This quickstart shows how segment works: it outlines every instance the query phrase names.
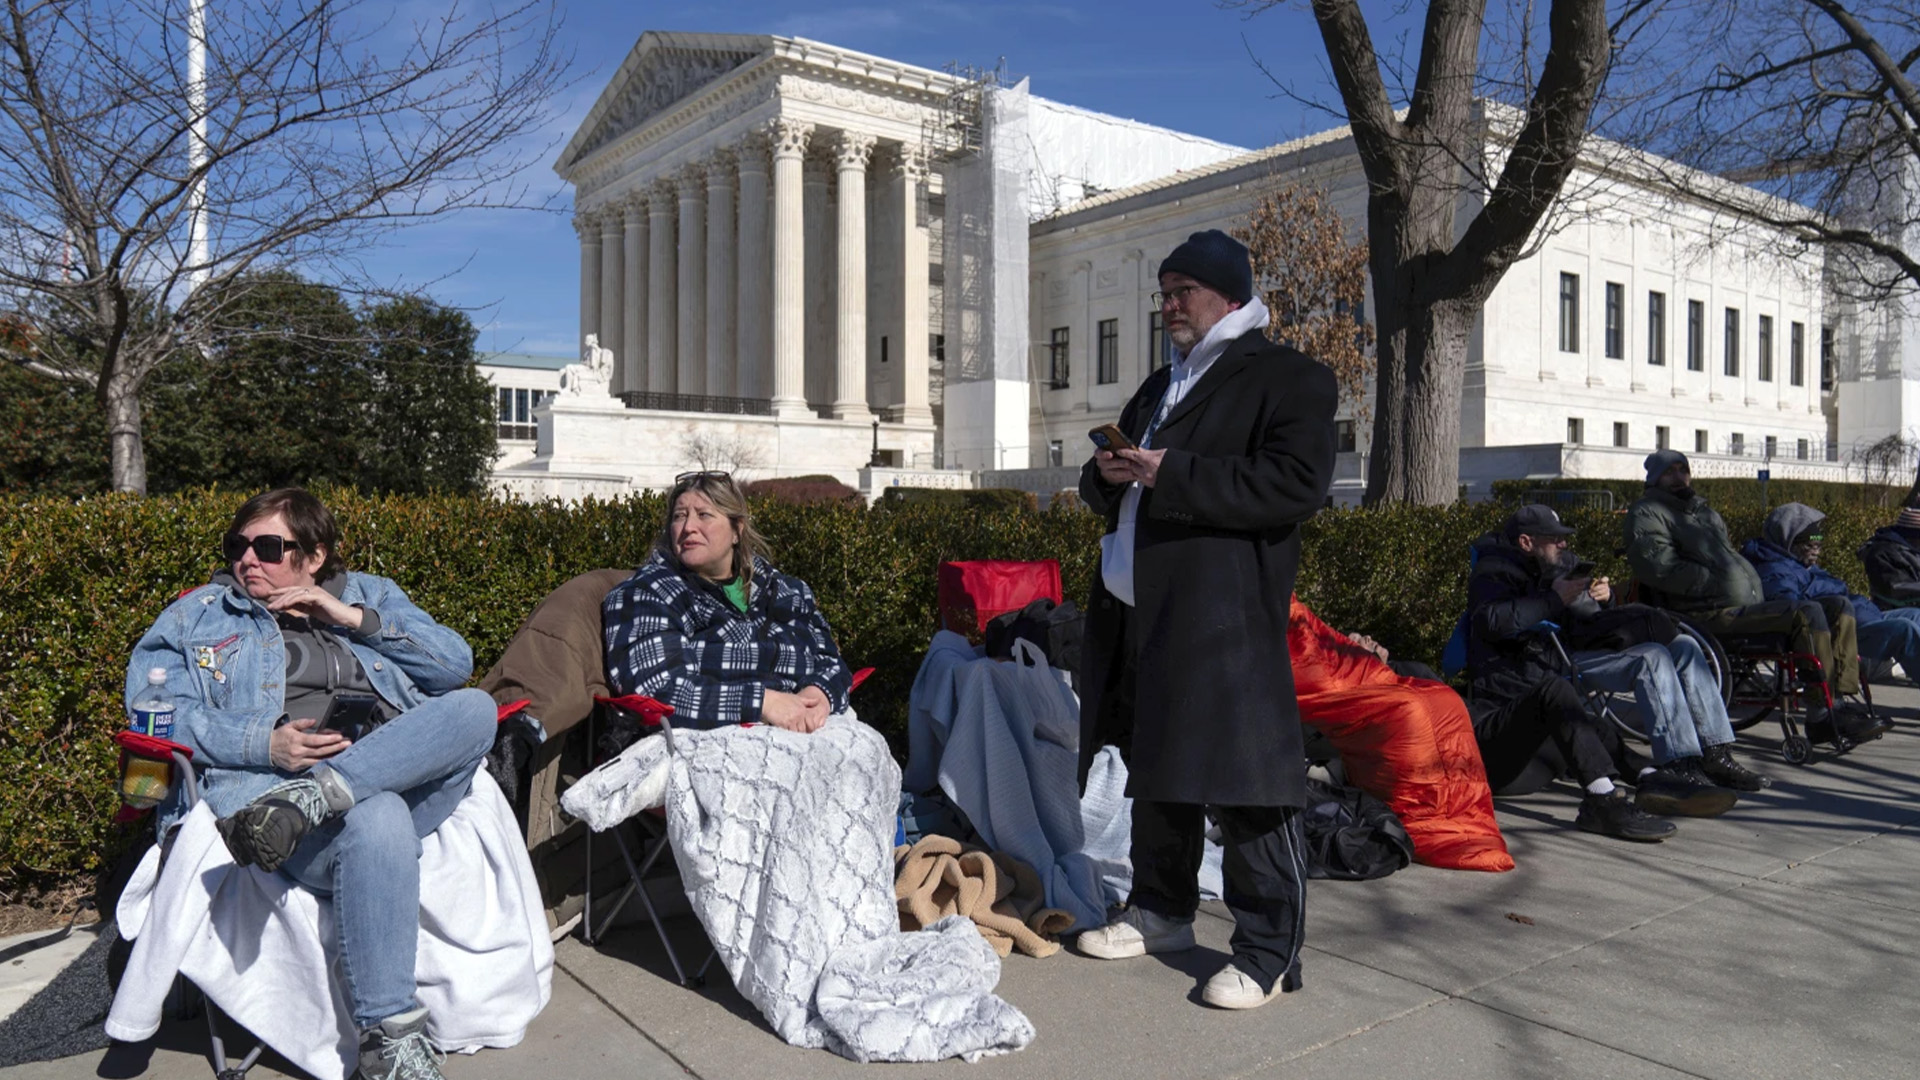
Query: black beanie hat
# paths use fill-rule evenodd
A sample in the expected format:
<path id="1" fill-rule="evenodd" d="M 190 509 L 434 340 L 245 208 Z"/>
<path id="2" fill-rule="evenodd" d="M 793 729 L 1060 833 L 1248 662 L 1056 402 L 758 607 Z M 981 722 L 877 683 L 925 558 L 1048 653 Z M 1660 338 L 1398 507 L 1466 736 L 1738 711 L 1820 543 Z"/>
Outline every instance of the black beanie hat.
<path id="1" fill-rule="evenodd" d="M 1221 230 L 1207 230 L 1192 234 L 1159 265 L 1158 275 L 1174 272 L 1184 274 L 1220 292 L 1230 300 L 1243 305 L 1254 295 L 1249 249 Z"/>

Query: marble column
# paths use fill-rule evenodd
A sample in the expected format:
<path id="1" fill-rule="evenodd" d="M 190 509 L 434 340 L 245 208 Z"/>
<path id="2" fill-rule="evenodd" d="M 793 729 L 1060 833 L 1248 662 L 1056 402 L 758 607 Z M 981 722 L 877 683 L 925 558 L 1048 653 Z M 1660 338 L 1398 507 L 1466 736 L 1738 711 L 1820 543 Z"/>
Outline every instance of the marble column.
<path id="1" fill-rule="evenodd" d="M 711 396 L 737 397 L 736 264 L 733 175 L 734 164 L 732 152 L 721 149 L 710 158 L 707 175 L 706 234 L 706 393 Z"/>
<path id="2" fill-rule="evenodd" d="M 592 214 L 581 212 L 574 217 L 573 222 L 580 244 L 580 276 L 579 347 L 583 349 L 589 335 L 598 339 L 600 314 L 601 232 Z"/>
<path id="3" fill-rule="evenodd" d="M 655 393 L 677 393 L 677 368 L 675 230 L 676 191 L 671 180 L 655 180 L 649 196 L 648 349 L 648 390 Z"/>
<path id="4" fill-rule="evenodd" d="M 739 181 L 738 210 L 738 292 L 736 316 L 736 393 L 744 398 L 763 399 L 771 395 L 771 343 L 769 315 L 772 305 L 772 257 L 770 248 L 768 146 L 763 133 L 751 134 L 737 154 Z"/>
<path id="5" fill-rule="evenodd" d="M 912 424 L 931 424 L 929 352 L 929 234 L 918 218 L 921 187 L 927 182 L 928 168 L 925 152 L 918 146 L 902 145 L 891 170 L 888 196 L 899 230 L 898 241 L 900 265 L 893 269 L 901 283 L 901 339 L 899 344 L 897 377 L 902 381 L 898 422 Z"/>
<path id="6" fill-rule="evenodd" d="M 691 162 L 682 167 L 678 183 L 679 207 L 678 286 L 678 394 L 699 396 L 706 394 L 706 170 L 703 163 Z"/>
<path id="7" fill-rule="evenodd" d="M 623 347 L 624 327 L 622 306 L 624 291 L 622 283 L 623 255 L 623 213 L 617 205 L 608 205 L 601 215 L 600 344 L 614 354 L 609 389 L 616 395 L 624 388 L 620 377 L 624 369 L 625 351 Z"/>
<path id="8" fill-rule="evenodd" d="M 622 204 L 623 230 L 623 295 L 622 312 L 623 326 L 621 368 L 624 377 L 620 385 L 624 391 L 641 391 L 647 389 L 648 309 L 648 277 L 649 233 L 645 199 L 637 194 L 628 197 Z"/>
<path id="9" fill-rule="evenodd" d="M 808 416 L 804 392 L 804 303 L 806 274 L 802 212 L 803 159 L 813 125 L 782 119 L 773 121 L 767 129 L 771 144 L 773 195 L 773 220 L 772 345 L 774 380 L 772 403 L 776 416 Z"/>
<path id="10" fill-rule="evenodd" d="M 835 163 L 838 176 L 836 359 L 831 415 L 835 418 L 866 423 L 872 419 L 867 402 L 867 222 L 866 171 L 876 139 L 870 134 L 843 130 L 835 148 Z"/>
<path id="11" fill-rule="evenodd" d="M 836 234 L 831 193 L 832 167 L 824 147 L 816 146 L 804 161 L 802 191 L 804 245 L 807 271 L 804 289 L 805 397 L 817 415 L 830 405 L 834 391 L 836 352 L 834 288 L 837 282 L 834 242 Z"/>

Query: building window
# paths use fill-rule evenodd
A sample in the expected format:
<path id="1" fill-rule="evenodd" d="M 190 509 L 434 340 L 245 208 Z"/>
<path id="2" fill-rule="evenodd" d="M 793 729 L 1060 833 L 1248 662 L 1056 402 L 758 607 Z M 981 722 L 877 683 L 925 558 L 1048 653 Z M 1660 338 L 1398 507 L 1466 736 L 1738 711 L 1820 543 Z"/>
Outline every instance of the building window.
<path id="1" fill-rule="evenodd" d="M 1738 308 L 1729 307 L 1724 309 L 1723 346 L 1723 373 L 1730 377 L 1738 377 L 1740 373 L 1740 355 L 1739 332 L 1740 312 Z"/>
<path id="2" fill-rule="evenodd" d="M 944 334 L 932 333 L 929 337 L 929 352 L 930 360 L 936 364 L 944 364 L 945 357 L 944 350 Z"/>
<path id="3" fill-rule="evenodd" d="M 1170 363 L 1170 345 L 1164 327 L 1163 314 L 1157 309 L 1150 312 L 1149 321 L 1149 344 L 1148 351 L 1149 363 L 1148 372 L 1155 371 Z"/>
<path id="4" fill-rule="evenodd" d="M 1834 327 L 1824 325 L 1821 329 L 1820 352 L 1821 376 L 1821 391 L 1826 392 L 1832 391 L 1835 384 L 1835 363 L 1836 343 Z"/>
<path id="5" fill-rule="evenodd" d="M 1656 450 L 1665 450 L 1669 448 L 1670 440 L 1670 428 L 1664 426 L 1656 426 L 1655 435 Z"/>
<path id="6" fill-rule="evenodd" d="M 1777 454 L 1777 443 L 1778 441 L 1776 436 L 1769 435 L 1764 437 L 1763 445 L 1764 449 L 1763 457 L 1767 460 L 1772 460 Z"/>
<path id="7" fill-rule="evenodd" d="M 1055 468 L 1064 467 L 1064 448 L 1062 440 L 1051 440 L 1048 444 L 1048 458 L 1049 466 Z"/>
<path id="8" fill-rule="evenodd" d="M 1759 315 L 1756 343 L 1758 375 L 1760 381 L 1773 382 L 1773 318 L 1769 315 Z"/>
<path id="9" fill-rule="evenodd" d="M 1613 427 L 1613 446 L 1623 448 L 1629 446 L 1629 424 L 1625 422 L 1614 422 Z"/>
<path id="10" fill-rule="evenodd" d="M 879 359 L 880 363 L 885 364 L 889 362 L 889 339 L 887 335 L 881 335 L 880 342 Z"/>
<path id="11" fill-rule="evenodd" d="M 1694 454 L 1706 454 L 1709 449 L 1709 435 L 1707 429 L 1696 429 L 1694 433 Z"/>
<path id="12" fill-rule="evenodd" d="M 501 440 L 515 440 L 530 441 L 537 438 L 537 427 L 531 412 L 550 397 L 552 393 L 524 388 L 498 387 L 497 392 L 497 438 Z"/>
<path id="13" fill-rule="evenodd" d="M 1579 418 L 1569 418 L 1567 422 L 1567 443 L 1575 445 L 1580 445 L 1584 443 L 1584 429 L 1583 420 Z"/>
<path id="14" fill-rule="evenodd" d="M 1665 306 L 1666 296 L 1660 292 L 1648 292 L 1648 327 L 1647 350 L 1648 363 L 1653 366 L 1664 366 L 1666 362 Z"/>
<path id="15" fill-rule="evenodd" d="M 1687 344 L 1687 371 L 1704 371 L 1704 302 L 1689 300 L 1688 305 Z"/>
<path id="16" fill-rule="evenodd" d="M 1110 384 L 1119 382 L 1118 363 L 1118 319 L 1105 319 L 1098 322 L 1097 327 L 1098 351 L 1097 382 L 1101 384 Z"/>
<path id="17" fill-rule="evenodd" d="M 1559 311 L 1559 350 L 1576 354 L 1579 350 L 1579 275 L 1562 272 L 1560 276 Z"/>
<path id="18" fill-rule="evenodd" d="M 1810 444 L 1808 439 L 1802 438 L 1796 441 L 1796 458 L 1799 460 L 1808 460 L 1810 453 Z"/>
<path id="19" fill-rule="evenodd" d="M 1355 452 L 1357 445 L 1357 438 L 1355 424 L 1353 420 L 1335 420 L 1337 452 Z"/>
<path id="20" fill-rule="evenodd" d="M 1790 364 L 1789 377 L 1790 385 L 1797 387 L 1805 385 L 1804 357 L 1805 345 L 1805 325 L 1798 321 L 1790 323 Z"/>
<path id="21" fill-rule="evenodd" d="M 1605 286 L 1605 357 L 1613 359 L 1624 359 L 1624 285 L 1608 281 Z"/>
<path id="22" fill-rule="evenodd" d="M 1744 437 L 1743 433 L 1735 432 L 1730 436 L 1729 447 L 1729 453 L 1734 456 L 1743 456 L 1745 450 Z"/>
<path id="23" fill-rule="evenodd" d="M 1070 327 L 1056 327 L 1050 331 L 1048 383 L 1050 389 L 1063 389 L 1069 387 L 1069 359 Z"/>

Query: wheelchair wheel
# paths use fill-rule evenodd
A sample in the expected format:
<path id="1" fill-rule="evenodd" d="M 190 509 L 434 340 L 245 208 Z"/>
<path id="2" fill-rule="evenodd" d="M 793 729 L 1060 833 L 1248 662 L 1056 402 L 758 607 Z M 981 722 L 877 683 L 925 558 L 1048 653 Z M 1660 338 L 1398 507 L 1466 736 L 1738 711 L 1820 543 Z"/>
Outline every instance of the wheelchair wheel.
<path id="1" fill-rule="evenodd" d="M 1726 651 L 1715 637 L 1686 616 L 1669 611 L 1669 615 L 1680 633 L 1694 639 L 1710 665 L 1723 703 L 1727 707 L 1735 729 L 1740 730 L 1758 723 L 1768 715 L 1770 708 L 1752 713 L 1753 703 L 1741 706 L 1742 696 L 1736 692 L 1740 689 L 1740 666 L 1731 661 Z"/>
<path id="2" fill-rule="evenodd" d="M 1806 736 L 1796 733 L 1786 737 L 1782 742 L 1781 753 L 1784 760 L 1790 764 L 1803 765 L 1810 760 L 1812 753 L 1812 744 Z"/>

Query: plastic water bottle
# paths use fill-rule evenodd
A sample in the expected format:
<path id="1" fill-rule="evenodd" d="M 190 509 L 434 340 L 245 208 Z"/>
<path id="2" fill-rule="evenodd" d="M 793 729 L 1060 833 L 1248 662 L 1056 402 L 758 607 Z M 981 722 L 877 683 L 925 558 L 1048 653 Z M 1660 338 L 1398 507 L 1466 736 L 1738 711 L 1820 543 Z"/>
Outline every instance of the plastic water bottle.
<path id="1" fill-rule="evenodd" d="M 166 695 L 167 671 L 162 667 L 152 667 L 148 673 L 148 688 L 146 696 L 133 704 L 130 729 L 141 734 L 163 739 L 171 739 L 174 723 L 174 706 Z"/>

